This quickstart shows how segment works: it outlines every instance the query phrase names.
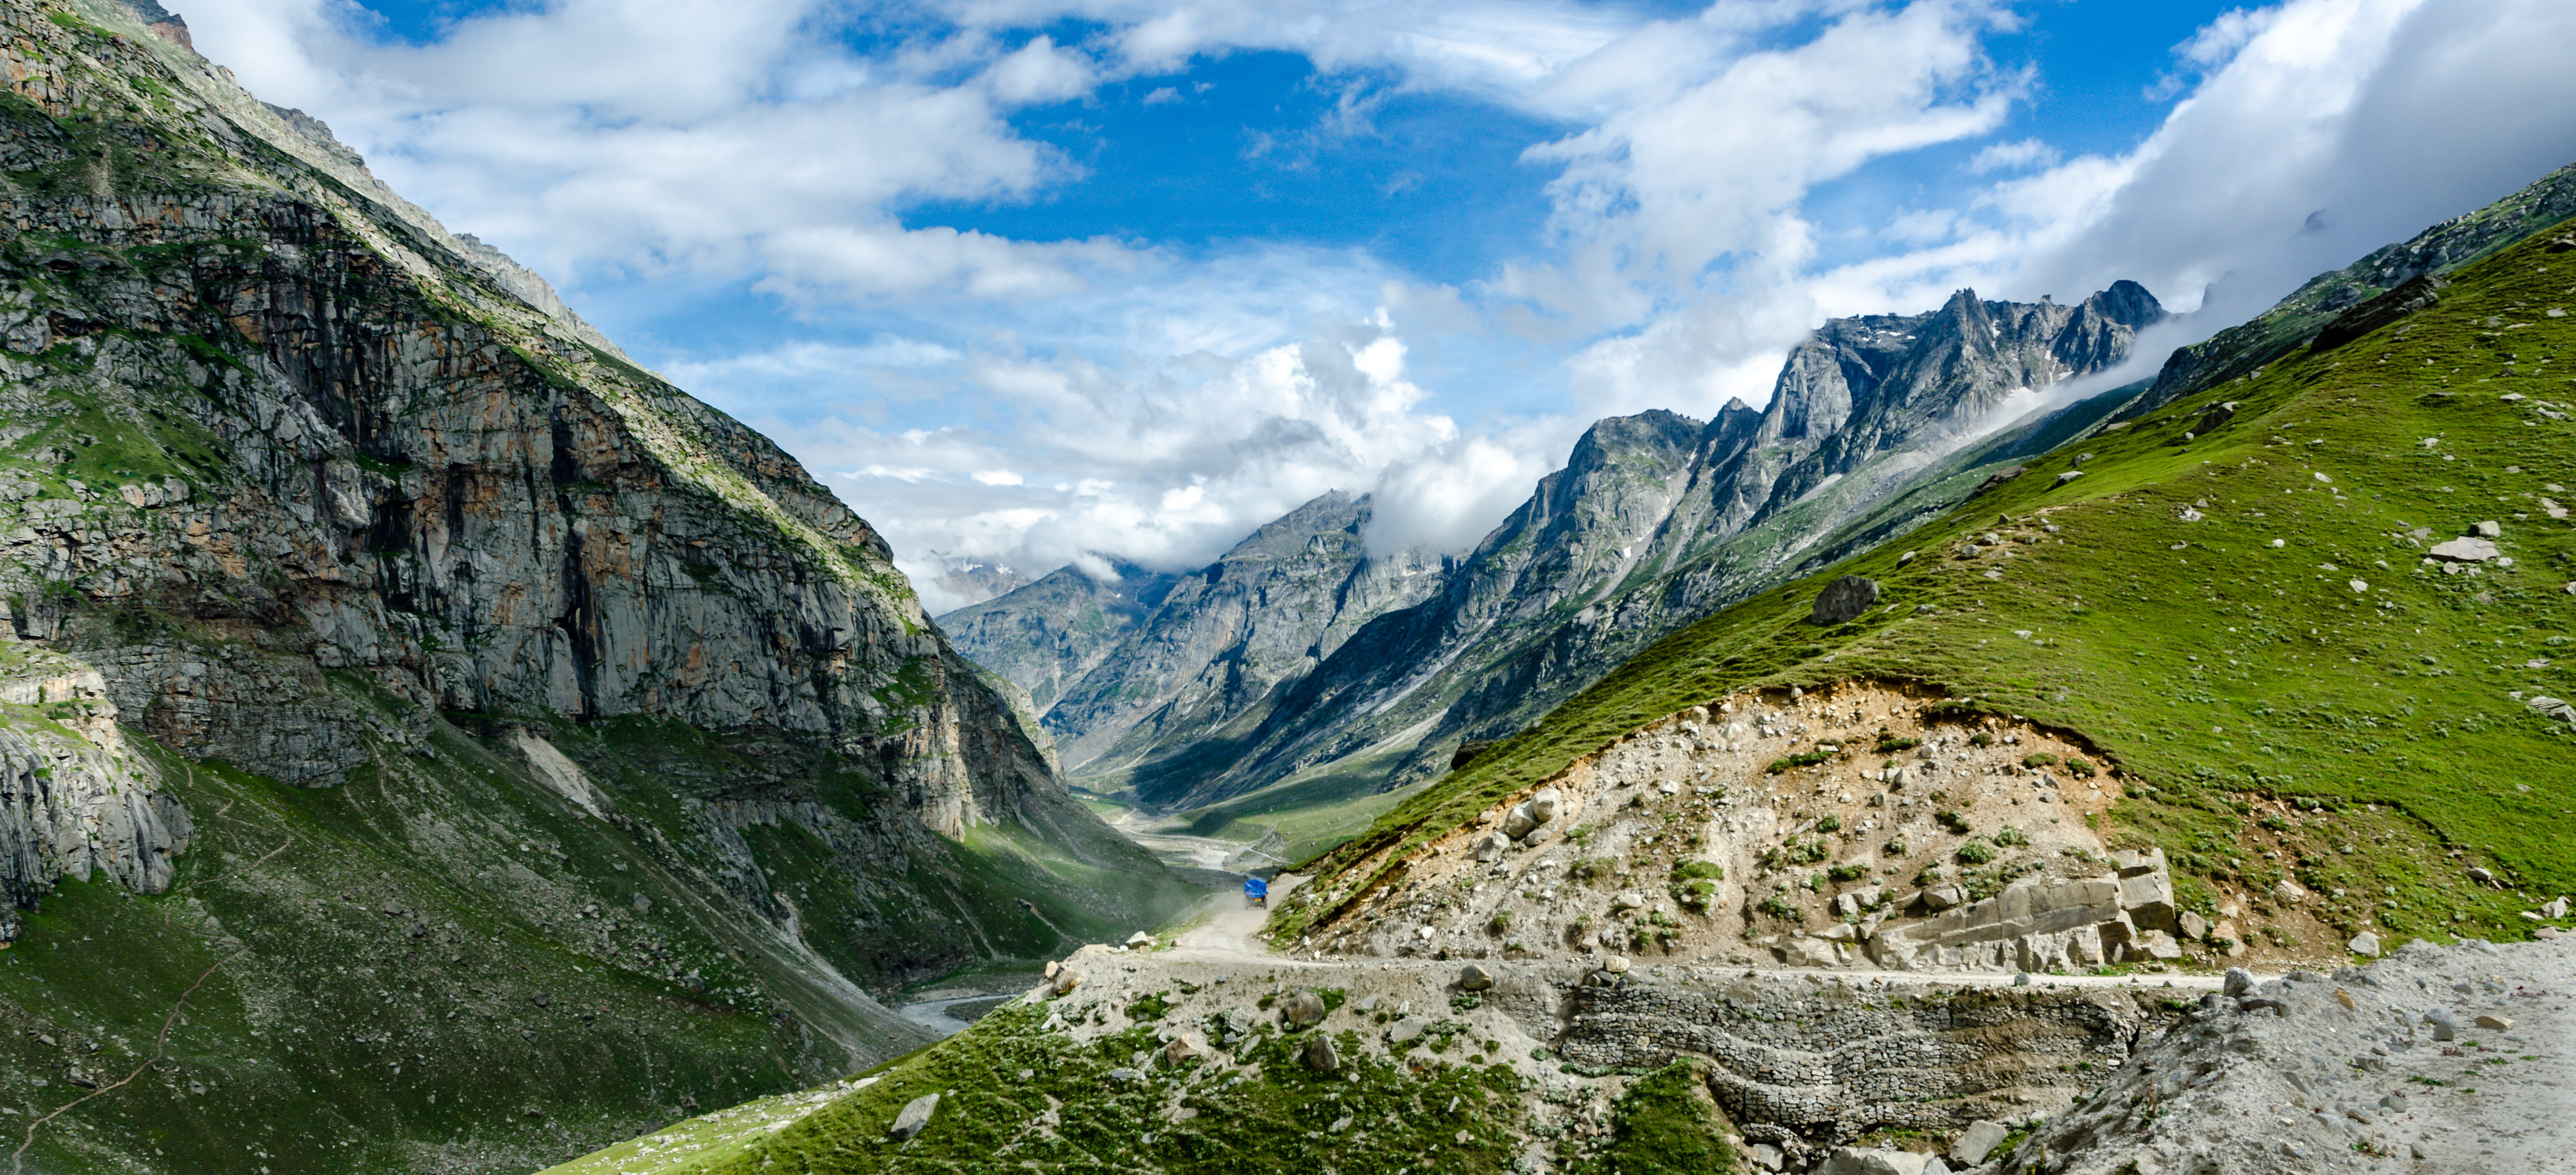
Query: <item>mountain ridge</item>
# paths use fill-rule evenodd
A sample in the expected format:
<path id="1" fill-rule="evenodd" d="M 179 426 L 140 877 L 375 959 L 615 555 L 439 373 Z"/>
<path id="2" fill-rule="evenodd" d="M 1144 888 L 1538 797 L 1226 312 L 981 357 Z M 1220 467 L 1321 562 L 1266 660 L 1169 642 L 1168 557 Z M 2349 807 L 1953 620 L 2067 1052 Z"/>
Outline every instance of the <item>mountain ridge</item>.
<path id="1" fill-rule="evenodd" d="M 1734 401 L 1708 422 L 1661 410 L 1596 422 L 1515 513 L 1448 568 L 1435 595 L 1367 618 L 1366 638 L 1346 643 L 1306 672 L 1272 676 L 1271 695 L 1093 772 L 1098 787 L 1129 788 L 1148 805 L 1186 807 L 1233 796 L 1409 736 L 1413 744 L 1387 786 L 1401 786 L 1438 773 L 1459 741 L 1502 733 L 1606 668 L 1647 634 L 1776 574 L 1799 550 L 1905 489 L 2022 394 L 2114 365 L 2163 310 L 2143 287 L 2122 281 L 2076 304 L 1988 302 L 1963 289 L 1929 313 L 1832 319 L 1786 356 L 1773 398 L 1759 411 Z M 1087 715 L 1053 710 L 1046 721 L 1062 740 L 1081 739 Z M 1125 682 L 1115 656 L 1091 671 L 1111 693 Z M 970 635 L 959 646 L 978 658 L 988 646 Z M 1016 607 L 1008 595 L 983 607 L 987 613 Z M 1072 758 L 1078 775 L 1092 760 Z"/>

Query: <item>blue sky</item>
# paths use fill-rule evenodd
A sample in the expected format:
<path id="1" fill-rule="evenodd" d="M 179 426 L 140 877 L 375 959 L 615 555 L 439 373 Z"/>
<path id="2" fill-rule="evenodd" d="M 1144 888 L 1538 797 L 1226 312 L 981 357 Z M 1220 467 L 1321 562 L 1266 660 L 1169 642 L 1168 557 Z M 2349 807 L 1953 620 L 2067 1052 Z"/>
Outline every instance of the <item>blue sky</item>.
<path id="1" fill-rule="evenodd" d="M 1463 548 L 1501 517 L 1595 417 L 1659 406 L 1705 416 L 1732 396 L 1762 402 L 1785 347 L 1826 315 L 1927 309 L 1963 285 L 1993 296 L 2073 298 L 2127 276 L 2195 315 L 2160 343 L 2224 327 L 2319 271 L 2501 194 L 2576 155 L 2567 51 L 2576 48 L 2576 7 L 2539 0 L 2292 0 L 2273 6 L 2061 0 L 1727 0 L 1713 5 L 1282 0 L 986 0 L 875 5 L 819 0 L 543 0 L 510 4 L 209 0 L 184 8 L 200 47 L 263 97 L 325 118 L 399 192 L 547 274 L 576 308 L 643 361 L 775 436 L 887 534 L 937 605 L 938 552 L 1045 570 L 1089 551 L 1186 566 L 1326 488 L 1381 495 L 1380 544 Z"/>

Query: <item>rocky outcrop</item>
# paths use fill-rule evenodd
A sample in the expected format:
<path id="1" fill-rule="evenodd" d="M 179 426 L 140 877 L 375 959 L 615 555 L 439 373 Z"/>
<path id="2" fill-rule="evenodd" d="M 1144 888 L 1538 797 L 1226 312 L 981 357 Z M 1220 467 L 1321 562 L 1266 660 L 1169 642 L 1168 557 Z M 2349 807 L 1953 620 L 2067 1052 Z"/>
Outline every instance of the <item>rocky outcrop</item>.
<path id="1" fill-rule="evenodd" d="M 1979 1120 L 2022 1117 L 2034 1106 L 2061 1108 L 2078 1099 L 2092 1068 L 2124 1062 L 2138 1038 L 2176 1020 L 2177 1014 L 2141 993 L 2111 989 L 2034 993 L 1965 990 L 1923 998 L 1886 1000 L 1853 988 L 1745 979 L 1715 990 L 1660 986 L 1577 987 L 1557 1051 L 1570 1064 L 1598 1070 L 1647 1068 L 1684 1056 L 1708 1059 L 1707 1085 L 1749 1139 L 1785 1149 L 1794 1158 L 1822 1158 L 1830 1145 L 1886 1128 L 1943 1136 Z"/>
<path id="2" fill-rule="evenodd" d="M 87 882 L 98 871 L 135 892 L 165 892 L 174 876 L 174 857 L 185 848 L 191 832 L 189 816 L 161 784 L 157 765 L 127 746 L 118 727 L 118 714 L 99 673 L 70 659 L 0 641 L 0 661 L 7 665 L 0 679 L 0 702 L 10 709 L 0 721 L 0 946 L 19 935 L 18 909 L 30 908 L 64 876 Z"/>

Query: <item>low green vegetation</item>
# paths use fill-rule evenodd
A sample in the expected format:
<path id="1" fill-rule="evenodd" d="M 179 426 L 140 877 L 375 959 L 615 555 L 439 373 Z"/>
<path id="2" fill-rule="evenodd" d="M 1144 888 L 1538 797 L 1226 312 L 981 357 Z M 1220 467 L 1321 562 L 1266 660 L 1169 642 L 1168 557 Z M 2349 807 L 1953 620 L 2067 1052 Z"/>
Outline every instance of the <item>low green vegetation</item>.
<path id="1" fill-rule="evenodd" d="M 1722 1175 L 1742 1169 L 1742 1156 L 1726 1141 L 1731 1131 L 1722 1111 L 1708 1095 L 1702 1073 L 1692 1061 L 1678 1061 L 1633 1080 L 1614 1105 L 1611 1142 L 1600 1153 L 1567 1167 L 1571 1175 Z"/>
<path id="2" fill-rule="evenodd" d="M 1172 1065 L 1160 1060 L 1155 1027 L 1147 1023 L 1085 1043 L 1045 1026 L 1051 1005 L 1016 1003 L 987 1015 L 973 1030 L 876 1071 L 867 1087 L 827 1086 L 813 1094 L 770 1099 L 617 1145 L 554 1170 L 554 1175 L 602 1175 L 648 1170 L 657 1175 L 820 1175 L 827 1172 L 1028 1170 L 1068 1173 L 1302 1171 L 1392 1171 L 1424 1161 L 1461 1173 L 1510 1171 L 1525 1111 L 1521 1080 L 1507 1066 L 1428 1059 L 1414 1066 L 1365 1057 L 1355 1032 L 1340 1033 L 1341 1070 L 1320 1074 L 1297 1059 L 1309 1034 L 1258 1029 L 1224 1062 L 1197 1057 Z M 896 1142 L 886 1132 L 908 1101 L 935 1092 L 943 1096 L 927 1127 L 909 1142 Z"/>

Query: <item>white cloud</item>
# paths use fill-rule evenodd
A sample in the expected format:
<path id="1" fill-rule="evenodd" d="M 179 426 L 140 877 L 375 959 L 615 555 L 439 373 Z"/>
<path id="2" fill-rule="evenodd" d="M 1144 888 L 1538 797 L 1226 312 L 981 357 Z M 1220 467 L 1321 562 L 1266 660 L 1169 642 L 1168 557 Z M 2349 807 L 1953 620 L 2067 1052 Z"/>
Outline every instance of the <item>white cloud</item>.
<path id="1" fill-rule="evenodd" d="M 577 304 L 588 289 L 756 289 L 774 297 L 786 338 L 740 347 L 725 332 L 666 340 L 673 377 L 788 444 L 908 554 L 938 550 L 1042 569 L 1093 551 L 1176 565 L 1206 559 L 1259 523 L 1328 488 L 1379 494 L 1378 545 L 1465 547 L 1519 500 L 1594 416 L 1660 406 L 1707 417 L 1730 398 L 1765 399 L 1784 349 L 1825 315 L 1928 309 L 1963 284 L 1990 296 L 2077 296 L 2126 276 L 2203 316 L 2159 336 L 2175 342 L 2250 314 L 2309 275 L 2490 199 L 2576 155 L 2575 7 L 2558 0 L 2301 0 L 2225 13 L 2174 50 L 2167 122 L 2132 151 L 2067 158 L 2041 136 L 1985 143 L 1965 166 L 1981 186 L 1959 201 L 1890 211 L 1861 259 L 1823 268 L 1804 204 L 1817 188 L 1891 156 L 1996 136 L 2038 87 L 1982 47 L 2017 19 L 2002 0 L 1728 0 L 1667 20 L 1624 6 L 1529 0 L 936 0 L 893 19 L 823 0 L 555 0 L 456 21 L 425 45 L 382 42 L 350 0 L 190 0 L 195 39 L 267 99 L 323 115 L 400 191 L 557 278 Z M 1116 239 L 1021 240 L 904 219 L 921 200 L 1042 201 L 1079 189 L 1082 163 L 1014 129 L 1014 115 L 1218 54 L 1267 49 L 1305 54 L 1337 97 L 1329 116 L 1276 148 L 1316 156 L 1368 131 L 1389 100 L 1410 90 L 1460 93 L 1569 130 L 1526 153 L 1551 176 L 1548 232 L 1479 283 L 1424 285 L 1369 255 L 1248 245 L 1203 251 Z M 898 330 L 844 330 L 850 303 L 901 310 Z M 1183 85 L 1156 85 L 1143 105 L 1183 102 Z"/>
<path id="2" fill-rule="evenodd" d="M 1983 174 L 2001 170 L 2015 171 L 2037 166 L 2048 166 L 2057 163 L 2062 156 L 2057 149 L 2038 139 L 2025 139 L 2009 143 L 1997 143 L 1982 149 L 1970 160 L 1969 169 L 1972 173 Z"/>

